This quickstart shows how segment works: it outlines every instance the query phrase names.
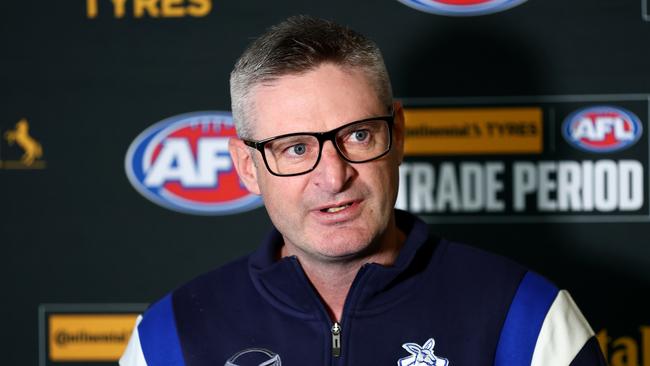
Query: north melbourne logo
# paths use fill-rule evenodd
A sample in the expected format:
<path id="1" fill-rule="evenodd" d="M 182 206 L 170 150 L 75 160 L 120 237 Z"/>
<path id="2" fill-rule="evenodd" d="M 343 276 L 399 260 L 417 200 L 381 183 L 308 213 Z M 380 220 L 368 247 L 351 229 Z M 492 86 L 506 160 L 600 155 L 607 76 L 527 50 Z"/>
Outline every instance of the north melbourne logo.
<path id="1" fill-rule="evenodd" d="M 433 350 L 435 343 L 434 338 L 429 338 L 422 347 L 415 343 L 406 343 L 401 346 L 412 355 L 402 358 L 397 362 L 398 366 L 448 366 L 449 363 L 447 359 L 438 357 L 434 354 Z"/>

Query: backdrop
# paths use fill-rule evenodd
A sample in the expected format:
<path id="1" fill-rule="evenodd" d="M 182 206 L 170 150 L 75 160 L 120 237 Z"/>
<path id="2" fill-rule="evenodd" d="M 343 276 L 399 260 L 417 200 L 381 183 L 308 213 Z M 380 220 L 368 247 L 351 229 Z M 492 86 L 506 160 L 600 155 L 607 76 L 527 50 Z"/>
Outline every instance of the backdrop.
<path id="1" fill-rule="evenodd" d="M 437 234 L 511 257 L 569 290 L 591 323 L 611 365 L 650 365 L 650 217 L 648 201 L 648 133 L 650 81 L 650 19 L 647 0 L 424 0 L 290 1 L 174 0 L 81 0 L 73 1 L 5 1 L 1 2 L 0 63 L 0 228 L 2 309 L 1 363 L 12 365 L 48 365 L 114 363 L 125 345 L 136 314 L 170 290 L 198 274 L 252 251 L 271 226 L 258 198 L 245 192 L 234 175 L 224 144 L 232 133 L 228 79 L 233 64 L 250 40 L 289 15 L 305 13 L 344 23 L 374 39 L 383 51 L 396 97 L 405 103 L 407 118 L 407 158 L 401 169 L 399 206 L 421 216 Z"/>

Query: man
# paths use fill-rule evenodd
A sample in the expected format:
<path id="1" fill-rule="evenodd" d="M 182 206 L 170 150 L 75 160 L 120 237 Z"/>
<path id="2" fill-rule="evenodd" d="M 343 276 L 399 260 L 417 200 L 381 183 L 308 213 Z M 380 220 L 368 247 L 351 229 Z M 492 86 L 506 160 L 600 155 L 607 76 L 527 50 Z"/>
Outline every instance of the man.
<path id="1" fill-rule="evenodd" d="M 195 279 L 153 304 L 139 320 L 120 365 L 356 365 L 442 366 L 447 365 L 605 365 L 592 331 L 567 293 L 559 290 L 543 278 L 508 260 L 430 236 L 427 225 L 409 213 L 393 210 L 398 188 L 398 167 L 403 158 L 404 120 L 401 104 L 393 102 L 389 79 L 377 45 L 353 31 L 329 22 L 302 16 L 285 20 L 252 43 L 237 63 L 230 78 L 233 113 L 240 139 L 230 139 L 230 152 L 241 179 L 251 192 L 261 195 L 275 228 L 260 249 L 251 255 Z"/>

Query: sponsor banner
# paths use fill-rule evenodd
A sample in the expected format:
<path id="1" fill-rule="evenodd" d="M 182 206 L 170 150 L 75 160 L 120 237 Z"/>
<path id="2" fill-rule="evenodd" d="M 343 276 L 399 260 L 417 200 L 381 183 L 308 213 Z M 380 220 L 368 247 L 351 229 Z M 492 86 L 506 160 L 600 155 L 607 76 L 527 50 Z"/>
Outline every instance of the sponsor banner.
<path id="1" fill-rule="evenodd" d="M 138 314 L 115 315 L 111 314 L 76 315 L 67 315 L 55 314 L 48 317 L 48 337 L 49 357 L 50 361 L 113 361 L 119 359 L 125 348 Z"/>
<path id="2" fill-rule="evenodd" d="M 92 19 L 105 15 L 115 18 L 123 18 L 127 17 L 138 18 L 172 18 L 195 17 L 205 17 L 210 13 L 213 7 L 212 0 L 118 0 L 109 1 L 105 0 L 86 0 L 85 8 L 87 18 Z"/>
<path id="3" fill-rule="evenodd" d="M 486 153 L 490 154 L 501 153 L 533 153 L 537 154 L 542 152 L 542 110 L 538 107 L 512 107 L 510 108 L 410 108 L 405 110 L 406 125 L 405 130 L 406 141 L 405 154 L 410 155 L 441 155 Z"/>
<path id="4" fill-rule="evenodd" d="M 30 123 L 26 118 L 22 118 L 9 128 L 5 128 L 0 124 L 0 169 L 15 170 L 34 170 L 45 169 L 47 161 L 43 160 L 44 150 L 40 140 L 34 136 L 30 128 Z"/>
<path id="5" fill-rule="evenodd" d="M 262 206 L 261 198 L 250 193 L 240 181 L 228 150 L 228 139 L 237 136 L 230 112 L 209 111 L 189 113 L 170 117 L 151 126 L 137 136 L 128 149 L 125 160 L 125 168 L 128 179 L 136 190 L 149 200 L 163 207 L 179 212 L 200 215 L 226 215 L 250 210 Z"/>
<path id="6" fill-rule="evenodd" d="M 523 3 L 527 0 L 398 0 L 402 3 L 408 6 L 421 11 L 440 15 L 453 16 L 473 16 L 490 14 L 510 9 Z"/>
<path id="7" fill-rule="evenodd" d="M 52 364 L 88 362 L 114 362 L 119 360 L 127 345 L 138 315 L 146 308 L 146 304 L 44 304 L 39 307 L 40 361 L 40 366 L 44 366 Z"/>
<path id="8" fill-rule="evenodd" d="M 649 104 L 647 95 L 610 95 L 606 96 L 566 96 L 509 98 L 405 99 L 406 130 L 405 135 L 405 160 L 400 169 L 400 189 L 396 206 L 420 215 L 430 222 L 538 222 L 561 221 L 605 222 L 612 221 L 650 221 L 648 198 L 648 134 Z"/>
<path id="9" fill-rule="evenodd" d="M 627 334 L 617 332 L 613 332 L 607 329 L 602 329 L 597 332 L 596 336 L 605 357 L 609 365 L 614 366 L 640 365 L 645 366 L 650 366 L 650 325 L 638 326 L 638 331 Z"/>

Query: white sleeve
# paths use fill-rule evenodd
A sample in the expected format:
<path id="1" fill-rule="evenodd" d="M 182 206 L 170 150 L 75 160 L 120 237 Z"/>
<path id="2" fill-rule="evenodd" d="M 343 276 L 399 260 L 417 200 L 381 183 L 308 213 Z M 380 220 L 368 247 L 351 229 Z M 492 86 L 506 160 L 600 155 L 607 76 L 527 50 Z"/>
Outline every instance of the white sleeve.
<path id="1" fill-rule="evenodd" d="M 538 337 L 530 366 L 563 365 L 569 365 L 588 340 L 595 334 L 573 300 L 566 290 L 561 290 L 556 297 L 545 317 L 543 324 Z"/>
<path id="2" fill-rule="evenodd" d="M 147 366 L 143 353 L 140 342 L 138 330 L 138 326 L 143 318 L 141 314 L 137 319 L 131 337 L 127 346 L 122 356 L 119 361 L 119 366 Z"/>

